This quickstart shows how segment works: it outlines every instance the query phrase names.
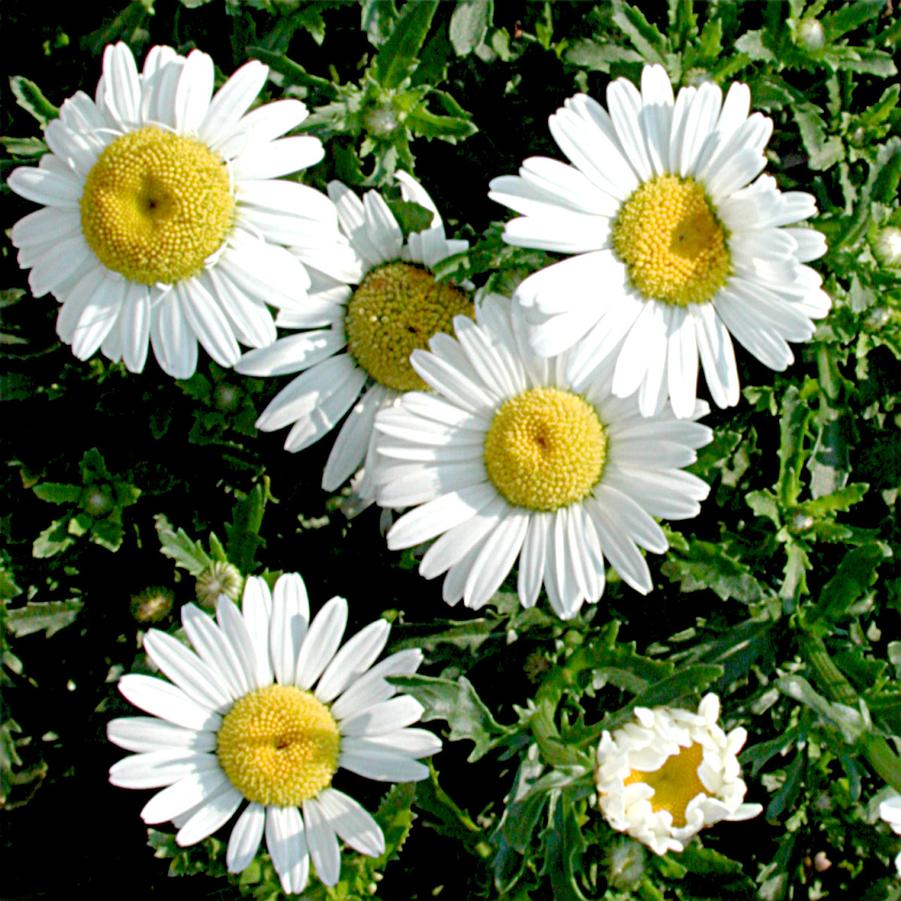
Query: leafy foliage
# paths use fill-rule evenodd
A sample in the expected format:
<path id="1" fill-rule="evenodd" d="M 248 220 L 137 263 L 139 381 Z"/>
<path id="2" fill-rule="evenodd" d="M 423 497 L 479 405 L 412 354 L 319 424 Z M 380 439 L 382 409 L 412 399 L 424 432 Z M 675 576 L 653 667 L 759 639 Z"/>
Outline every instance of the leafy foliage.
<path id="1" fill-rule="evenodd" d="M 274 579 L 281 570 L 302 571 L 313 596 L 346 595 L 355 626 L 382 614 L 394 623 L 392 648 L 423 647 L 424 674 L 394 680 L 423 704 L 427 722 L 446 739 L 426 782 L 360 794 L 386 833 L 386 854 L 375 860 L 345 852 L 338 886 L 310 885 L 308 898 L 725 899 L 901 898 L 891 865 L 899 843 L 875 814 L 880 799 L 901 787 L 901 574 L 899 567 L 901 264 L 888 239 L 900 228 L 901 120 L 896 63 L 901 19 L 881 0 L 768 3 L 549 3 L 244 0 L 184 0 L 178 11 L 144 1 L 35 24 L 32 8 L 17 0 L 4 9 L 11 80 L 2 113 L 3 172 L 36 162 L 47 150 L 43 132 L 65 97 L 94 86 L 104 45 L 123 38 L 137 51 L 161 42 L 208 50 L 225 73 L 252 57 L 271 67 L 270 95 L 302 98 L 312 113 L 302 127 L 323 140 L 327 156 L 305 179 L 320 190 L 334 177 L 358 188 L 382 187 L 405 230 L 421 227 L 428 212 L 400 200 L 391 176 L 400 169 L 415 172 L 438 202 L 449 233 L 469 239 L 470 249 L 440 264 L 439 275 L 505 293 L 554 257 L 503 243 L 500 210 L 484 198 L 489 177 L 515 171 L 527 155 L 561 156 L 547 133 L 547 115 L 578 90 L 602 100 L 611 78 L 639 79 L 643 64 L 661 63 L 677 86 L 743 81 L 774 125 L 767 166 L 783 189 L 814 193 L 829 251 L 817 265 L 834 308 L 785 373 L 772 373 L 738 350 L 744 396 L 738 407 L 706 417 L 717 436 L 694 467 L 712 490 L 699 518 L 665 528 L 671 551 L 651 564 L 656 590 L 645 599 L 609 573 L 603 603 L 563 624 L 543 604 L 525 611 L 508 589 L 479 612 L 447 611 L 436 586 L 417 577 L 414 552 L 402 558 L 385 551 L 373 509 L 349 521 L 318 486 L 327 447 L 291 456 L 253 424 L 276 387 L 204 362 L 191 379 L 173 384 L 151 365 L 139 377 L 101 359 L 80 363 L 54 337 L 55 302 L 30 297 L 9 242 L 3 249 L 0 340 L 6 511 L 0 517 L 0 813 L 8 822 L 0 848 L 6 894 L 119 893 L 125 878 L 138 898 L 156 897 L 164 874 L 193 877 L 166 884 L 172 898 L 282 897 L 273 868 L 263 855 L 239 877 L 226 877 L 223 834 L 184 850 L 167 832 L 149 832 L 155 859 L 143 849 L 138 801 L 106 786 L 105 722 L 126 708 L 113 687 L 122 671 L 149 667 L 140 649 L 147 622 L 176 633 L 178 607 L 197 598 L 197 582 L 224 566 Z M 659 857 L 611 830 L 596 809 L 592 771 L 599 736 L 630 721 L 636 705 L 695 705 L 711 689 L 721 696 L 726 727 L 742 725 L 750 736 L 741 758 L 750 798 L 766 807 L 764 817 L 707 831 L 681 853 Z M 90 808 L 108 828 L 73 842 L 72 828 Z M 11 222 L 33 208 L 6 193 Z"/>

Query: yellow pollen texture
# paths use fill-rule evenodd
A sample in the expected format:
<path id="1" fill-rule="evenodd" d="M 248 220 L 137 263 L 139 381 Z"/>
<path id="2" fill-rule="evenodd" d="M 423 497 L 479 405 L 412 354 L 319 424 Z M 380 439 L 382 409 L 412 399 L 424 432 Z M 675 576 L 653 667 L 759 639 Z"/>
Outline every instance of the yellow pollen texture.
<path id="1" fill-rule="evenodd" d="M 612 226 L 612 242 L 616 255 L 626 264 L 632 285 L 644 297 L 679 306 L 710 301 L 731 273 L 731 260 L 723 226 L 716 220 L 701 185 L 691 179 L 665 174 L 642 184 L 622 206 Z"/>
<path id="2" fill-rule="evenodd" d="M 201 142 L 147 126 L 117 138 L 101 154 L 87 176 L 80 204 L 82 229 L 87 242 L 103 265 L 135 282 L 171 284 L 200 273 L 207 258 L 221 247 L 233 224 L 235 206 L 225 163 Z"/>
<path id="3" fill-rule="evenodd" d="M 685 811 L 690 801 L 700 793 L 707 794 L 707 790 L 698 775 L 698 768 L 703 760 L 703 747 L 695 741 L 689 747 L 681 749 L 678 754 L 670 756 L 658 770 L 650 772 L 634 770 L 624 781 L 625 786 L 641 781 L 654 788 L 654 795 L 648 800 L 655 812 L 665 810 L 671 813 L 674 827 L 682 827 L 686 825 Z"/>
<path id="4" fill-rule="evenodd" d="M 458 315 L 474 316 L 473 302 L 468 295 L 451 285 L 438 283 L 430 272 L 418 266 L 402 262 L 392 262 L 368 272 L 350 300 L 345 321 L 349 350 L 361 367 L 376 381 L 398 391 L 425 390 L 427 386 L 410 365 L 409 358 L 413 350 L 427 348 L 429 339 L 441 332 L 452 333 L 452 319 Z"/>
<path id="5" fill-rule="evenodd" d="M 224 718 L 217 737 L 217 754 L 223 770 L 233 785 L 248 800 L 266 805 L 295 806 L 314 797 L 330 784 L 338 766 L 340 735 L 337 725 L 328 708 L 311 693 L 293 686 L 274 684 L 254 691 L 240 698 Z"/>
<path id="6" fill-rule="evenodd" d="M 579 395 L 553 387 L 542 387 L 528 390 L 507 400 L 496 413 L 487 434 L 484 449 L 484 461 L 489 477 L 501 495 L 513 505 L 537 511 L 552 511 L 576 502 L 585 497 L 600 480 L 606 457 L 607 442 L 605 431 L 594 407 Z"/>

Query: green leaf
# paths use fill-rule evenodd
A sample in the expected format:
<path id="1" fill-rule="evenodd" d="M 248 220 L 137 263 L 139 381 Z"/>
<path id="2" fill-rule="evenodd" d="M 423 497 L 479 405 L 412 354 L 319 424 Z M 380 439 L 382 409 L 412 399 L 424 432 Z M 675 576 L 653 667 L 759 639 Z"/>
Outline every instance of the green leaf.
<path id="1" fill-rule="evenodd" d="M 797 509 L 814 517 L 821 517 L 828 514 L 846 511 L 863 499 L 870 485 L 864 483 L 853 483 L 830 494 L 822 496 L 810 501 L 804 502 Z"/>
<path id="2" fill-rule="evenodd" d="M 822 17 L 820 22 L 824 30 L 827 42 L 831 42 L 864 23 L 877 16 L 884 7 L 882 0 L 855 0 L 855 2 L 846 4 L 836 12 Z"/>
<path id="3" fill-rule="evenodd" d="M 454 143 L 459 139 L 464 139 L 474 134 L 478 131 L 477 127 L 467 118 L 437 115 L 429 111 L 425 105 L 421 104 L 409 113 L 405 121 L 408 127 L 418 135 L 429 139 L 436 138 L 441 139 Z"/>
<path id="4" fill-rule="evenodd" d="M 665 64 L 669 46 L 666 37 L 651 23 L 646 18 L 639 8 L 632 6 L 623 0 L 612 0 L 612 20 L 630 40 L 646 62 Z"/>
<path id="5" fill-rule="evenodd" d="M 32 490 L 37 497 L 46 502 L 57 504 L 69 504 L 76 503 L 80 500 L 82 492 L 81 486 L 62 483 L 46 482 L 34 486 Z"/>
<path id="6" fill-rule="evenodd" d="M 674 674 L 655 683 L 633 700 L 630 707 L 641 706 L 647 707 L 671 705 L 675 702 L 693 694 L 702 692 L 723 675 L 722 665 L 704 664 L 696 664 L 679 668 Z"/>
<path id="7" fill-rule="evenodd" d="M 593 71 L 609 72 L 611 65 L 618 63 L 641 63 L 643 58 L 637 51 L 611 43 L 602 43 L 589 39 L 580 39 L 573 42 L 567 49 L 565 53 L 566 62 Z"/>
<path id="8" fill-rule="evenodd" d="M 568 793 L 564 792 L 554 806 L 553 819 L 543 834 L 546 851 L 545 855 L 543 873 L 548 876 L 555 901 L 586 901 L 586 897 L 581 891 L 577 882 L 576 874 L 582 872 L 581 861 L 586 846 L 573 807 L 573 803 Z"/>
<path id="9" fill-rule="evenodd" d="M 735 43 L 736 49 L 747 55 L 752 60 L 760 62 L 770 62 L 775 60 L 775 54 L 767 45 L 765 40 L 766 36 L 766 32 L 762 30 L 745 32 Z"/>
<path id="10" fill-rule="evenodd" d="M 66 516 L 57 520 L 41 532 L 37 539 L 33 542 L 32 553 L 35 558 L 44 559 L 58 554 L 73 544 L 76 538 L 68 530 L 70 517 Z"/>
<path id="11" fill-rule="evenodd" d="M 874 542 L 854 548 L 844 556 L 834 575 L 826 584 L 820 593 L 816 606 L 806 611 L 805 620 L 810 625 L 822 619 L 831 620 L 838 619 L 847 614 L 849 610 L 870 588 L 876 582 L 878 566 L 891 556 L 891 551 L 885 544 Z"/>
<path id="12" fill-rule="evenodd" d="M 48 638 L 74 622 L 83 605 L 81 601 L 76 599 L 40 603 L 32 602 L 23 607 L 7 610 L 5 620 L 7 628 L 18 638 L 41 631 Z"/>
<path id="13" fill-rule="evenodd" d="M 212 561 L 200 543 L 194 541 L 181 529 L 175 532 L 166 517 L 161 513 L 154 517 L 155 527 L 162 546 L 161 553 L 175 561 L 176 565 L 185 569 L 193 575 L 198 576 L 211 566 Z"/>
<path id="14" fill-rule="evenodd" d="M 10 86 L 18 104 L 43 125 L 58 117 L 59 109 L 49 102 L 35 83 L 21 76 L 12 76 L 10 80 Z"/>
<path id="15" fill-rule="evenodd" d="M 426 708 L 421 720 L 426 721 L 438 719 L 448 722 L 450 740 L 471 740 L 475 745 L 467 760 L 471 762 L 479 759 L 511 734 L 512 729 L 498 724 L 469 681 L 461 675 L 456 682 L 446 679 L 422 676 L 391 677 L 389 681 L 420 702 Z"/>
<path id="16" fill-rule="evenodd" d="M 330 98 L 336 97 L 338 91 L 337 86 L 326 79 L 310 74 L 299 64 L 280 53 L 276 53 L 259 46 L 247 46 L 247 55 L 261 61 L 275 71 L 285 76 L 291 84 L 304 85 L 315 89 Z"/>
<path id="17" fill-rule="evenodd" d="M 868 724 L 863 714 L 849 705 L 831 702 L 817 692 L 805 678 L 794 674 L 778 678 L 776 684 L 780 692 L 812 709 L 823 718 L 839 729 L 845 741 L 850 744 L 857 742 L 868 728 Z"/>
<path id="18" fill-rule="evenodd" d="M 11 136 L 0 136 L 0 143 L 10 156 L 38 157 L 48 152 L 48 148 L 46 144 L 43 140 L 34 137 L 22 138 Z"/>
<path id="19" fill-rule="evenodd" d="M 390 36 L 381 47 L 372 64 L 372 70 L 376 79 L 383 88 L 391 89 L 399 87 L 412 72 L 417 62 L 417 56 L 425 40 L 438 5 L 437 0 L 419 0 L 405 4 Z"/>
<path id="20" fill-rule="evenodd" d="M 107 519 L 95 521 L 91 527 L 91 539 L 96 543 L 112 551 L 116 551 L 121 546 L 123 538 L 123 529 L 121 524 L 112 520 Z"/>
<path id="21" fill-rule="evenodd" d="M 416 793 L 416 783 L 401 783 L 393 786 L 383 799 L 376 812 L 375 818 L 381 828 L 385 841 L 385 852 L 374 862 L 378 866 L 382 866 L 397 855 L 409 834 L 415 816 L 411 809 Z"/>
<path id="22" fill-rule="evenodd" d="M 380 46 L 389 37 L 398 16 L 395 0 L 361 0 L 361 29 L 366 32 L 371 43 L 375 46 Z"/>
<path id="23" fill-rule="evenodd" d="M 458 56 L 466 56 L 483 43 L 489 27 L 493 19 L 493 0 L 459 0 L 451 16 L 449 31 L 450 40 Z"/>
<path id="24" fill-rule="evenodd" d="M 722 545 L 692 539 L 686 557 L 671 556 L 661 567 L 663 574 L 673 581 L 679 581 L 682 592 L 689 592 L 707 589 L 711 590 L 723 600 L 734 598 L 747 603 L 760 600 L 768 593 L 754 577 L 747 566 L 728 554 Z"/>
<path id="25" fill-rule="evenodd" d="M 809 166 L 815 170 L 827 170 L 844 158 L 844 145 L 837 135 L 827 136 L 827 127 L 820 114 L 818 107 L 811 103 L 797 100 L 789 106 L 798 126 L 803 144 L 809 155 Z"/>
<path id="26" fill-rule="evenodd" d="M 780 464 L 778 487 L 779 500 L 783 507 L 795 506 L 801 491 L 800 475 L 809 451 L 805 447 L 805 440 L 808 436 L 808 428 L 812 413 L 808 400 L 810 396 L 816 388 L 816 383 L 807 382 L 801 392 L 796 385 L 789 386 L 783 397 L 780 424 L 780 447 L 778 453 Z"/>
<path id="27" fill-rule="evenodd" d="M 259 534 L 266 505 L 266 492 L 262 484 L 258 484 L 234 506 L 232 524 L 226 526 L 226 548 L 228 560 L 243 573 L 252 573 L 257 550 L 265 543 Z"/>
<path id="28" fill-rule="evenodd" d="M 783 812 L 791 810 L 794 803 L 803 786 L 806 767 L 806 754 L 802 751 L 798 751 L 793 760 L 786 770 L 785 782 L 773 796 L 767 809 L 765 816 L 767 820 L 774 821 L 779 819 Z"/>

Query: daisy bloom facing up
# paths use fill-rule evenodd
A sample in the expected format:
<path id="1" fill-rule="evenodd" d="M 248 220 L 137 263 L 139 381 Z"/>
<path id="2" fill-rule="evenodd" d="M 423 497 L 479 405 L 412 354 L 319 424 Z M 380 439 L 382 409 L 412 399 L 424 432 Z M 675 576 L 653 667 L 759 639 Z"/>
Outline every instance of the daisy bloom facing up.
<path id="1" fill-rule="evenodd" d="M 683 850 L 686 843 L 701 830 L 722 820 L 737 821 L 751 818 L 763 812 L 761 805 L 743 803 L 746 791 L 737 756 L 748 735 L 741 726 L 726 734 L 718 724 L 720 704 L 716 694 L 708 694 L 700 702 L 697 713 L 677 708 L 634 708 L 635 721 L 612 732 L 604 731 L 597 752 L 596 781 L 601 812 L 613 828 L 626 833 L 648 846 L 657 854 Z"/>
<path id="2" fill-rule="evenodd" d="M 627 79 L 616 79 L 607 89 L 607 110 L 587 95 L 572 96 L 549 120 L 551 134 L 572 165 L 541 157 L 526 159 L 518 175 L 492 179 L 490 197 L 523 215 L 507 224 L 504 236 L 507 243 L 576 255 L 533 274 L 519 286 L 516 296 L 526 311 L 534 348 L 547 357 L 580 343 L 576 364 L 581 369 L 614 358 L 613 392 L 622 398 L 638 392 L 643 416 L 660 410 L 669 396 L 678 417 L 691 417 L 695 402 L 699 357 L 713 401 L 722 408 L 738 403 L 739 385 L 732 336 L 767 367 L 781 371 L 794 360 L 787 341 L 808 341 L 814 330 L 813 319 L 825 316 L 831 306 L 817 273 L 802 263 L 818 258 L 827 249 L 822 234 L 810 228 L 784 228 L 816 214 L 813 196 L 799 192 L 780 193 L 772 176 L 760 175 L 766 164 L 764 152 L 773 122 L 759 113 L 749 115 L 750 93 L 746 84 L 732 84 L 725 98 L 713 82 L 681 89 L 675 100 L 670 82 L 661 65 L 643 69 L 640 91 Z"/>
<path id="3" fill-rule="evenodd" d="M 47 124 L 45 137 L 50 150 L 36 167 L 19 167 L 8 177 L 11 190 L 46 207 L 23 218 L 11 229 L 21 267 L 32 269 L 28 280 L 35 298 L 51 292 L 62 302 L 56 331 L 79 359 L 87 359 L 97 350 L 136 373 L 144 369 L 149 343 L 165 373 L 183 379 L 195 373 L 199 342 L 218 364 L 231 367 L 240 356 L 239 343 L 259 348 L 276 340 L 275 326 L 268 306 L 295 305 L 310 282 L 302 262 L 278 244 L 316 242 L 324 255 L 340 241 L 334 207 L 323 194 L 301 184 L 275 179 L 317 163 L 323 156 L 322 144 L 313 136 L 279 137 L 306 119 L 306 107 L 296 99 L 280 100 L 247 112 L 267 80 L 268 68 L 255 60 L 241 67 L 214 96 L 212 58 L 196 49 L 186 58 L 161 45 L 150 49 L 140 74 L 130 49 L 121 42 L 105 49 L 102 75 L 93 100 L 81 91 L 63 103 L 59 118 Z"/>
<path id="4" fill-rule="evenodd" d="M 494 294 L 479 304 L 476 323 L 462 316 L 454 321 L 457 339 L 441 334 L 430 342 L 431 352 L 414 351 L 412 366 L 434 393 L 411 392 L 376 417 L 378 503 L 386 507 L 417 507 L 400 518 L 388 533 L 388 547 L 398 550 L 438 538 L 421 559 L 420 573 L 429 579 L 447 571 L 443 587 L 444 601 L 478 608 L 492 598 L 519 557 L 518 594 L 524 607 L 535 605 L 543 582 L 554 610 L 564 620 L 575 616 L 583 602 L 596 603 L 605 589 L 605 557 L 628 585 L 644 594 L 654 586 L 640 547 L 662 554 L 669 545 L 654 516 L 681 519 L 696 516 L 709 489 L 706 483 L 681 469 L 696 460 L 695 449 L 711 441 L 712 431 L 698 423 L 677 421 L 669 414 L 643 420 L 634 400 L 617 398 L 610 393 L 610 373 L 595 373 L 589 382 L 572 381 L 569 354 L 542 360 L 529 349 L 523 320 L 507 299 Z M 699 403 L 694 415 L 701 416 L 707 407 Z"/>
<path id="5" fill-rule="evenodd" d="M 300 893 L 307 883 L 310 857 L 323 884 L 335 885 L 340 873 L 339 838 L 359 853 L 378 857 L 386 847 L 380 827 L 358 802 L 331 785 L 341 768 L 378 781 L 405 782 L 426 779 L 429 769 L 416 759 L 438 752 L 441 742 L 428 731 L 411 727 L 424 710 L 413 697 L 399 695 L 385 677 L 413 674 L 423 659 L 420 650 L 403 650 L 372 666 L 388 640 L 389 624 L 380 619 L 361 630 L 339 649 L 347 620 L 347 602 L 336 596 L 311 621 L 305 585 L 297 574 L 281 575 L 272 594 L 262 578 L 247 579 L 241 611 L 226 597 L 219 598 L 216 621 L 193 605 L 182 607 L 182 623 L 194 652 L 166 633 L 150 629 L 145 638 L 145 652 L 170 681 L 143 675 L 126 674 L 118 684 L 124 697 L 153 716 L 115 719 L 108 726 L 108 739 L 133 753 L 111 767 L 110 782 L 124 788 L 161 789 L 143 808 L 142 819 L 150 825 L 172 820 L 180 828 L 175 839 L 183 846 L 199 842 L 219 829 L 247 802 L 231 831 L 227 852 L 228 871 L 238 873 L 253 861 L 263 837 L 285 892 Z"/>
<path id="6" fill-rule="evenodd" d="M 879 810 L 879 817 L 889 825 L 895 834 L 901 835 L 901 795 L 895 794 L 880 803 Z M 901 851 L 895 859 L 895 864 L 899 877 L 901 877 Z"/>
<path id="7" fill-rule="evenodd" d="M 468 241 L 447 239 L 441 218 L 428 193 L 406 172 L 397 172 L 403 199 L 420 205 L 432 213 L 431 226 L 404 239 L 401 228 L 382 197 L 375 191 L 366 192 L 362 201 L 340 182 L 332 182 L 328 189 L 356 264 L 343 272 L 314 273 L 314 290 L 307 301 L 279 314 L 276 324 L 299 332 L 244 356 L 236 368 L 241 373 L 254 376 L 274 376 L 301 372 L 270 403 L 256 422 L 258 428 L 269 432 L 291 425 L 284 448 L 294 453 L 318 441 L 350 413 L 337 436 L 323 474 L 322 487 L 329 491 L 337 488 L 367 462 L 357 492 L 363 499 L 371 499 L 372 425 L 377 411 L 392 404 L 402 392 L 426 387 L 408 361 L 415 348 L 425 348 L 432 335 L 449 330 L 455 314 L 472 315 L 473 305 L 468 287 L 437 282 L 430 267 L 468 247 Z"/>

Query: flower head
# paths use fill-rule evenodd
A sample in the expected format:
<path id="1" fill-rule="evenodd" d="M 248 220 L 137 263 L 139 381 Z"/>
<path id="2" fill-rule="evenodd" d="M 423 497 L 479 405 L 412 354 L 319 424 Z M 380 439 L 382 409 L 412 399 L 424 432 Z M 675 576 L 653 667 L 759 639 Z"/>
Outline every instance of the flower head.
<path id="1" fill-rule="evenodd" d="M 696 459 L 695 449 L 709 442 L 711 430 L 694 422 L 677 422 L 668 413 L 645 421 L 634 401 L 615 398 L 610 391 L 610 371 L 596 370 L 588 380 L 576 377 L 568 353 L 548 360 L 535 356 L 525 337 L 525 322 L 505 297 L 487 296 L 477 309 L 477 322 L 458 316 L 454 322 L 456 338 L 441 334 L 430 341 L 430 351 L 416 350 L 411 358 L 413 368 L 434 393 L 410 392 L 376 417 L 378 502 L 385 507 L 417 507 L 400 518 L 388 533 L 388 546 L 396 550 L 438 538 L 422 558 L 420 573 L 429 579 L 447 571 L 443 592 L 445 601 L 480 608 L 498 589 L 519 557 L 518 594 L 524 607 L 535 604 L 543 583 L 554 611 L 564 619 L 575 616 L 583 602 L 595 603 L 604 591 L 605 557 L 629 585 L 644 594 L 653 588 L 650 573 L 638 546 L 662 554 L 668 542 L 653 517 L 688 518 L 696 515 L 709 486 L 681 469 Z M 707 407 L 699 404 L 693 415 L 701 416 Z"/>
<path id="2" fill-rule="evenodd" d="M 180 379 L 192 375 L 197 365 L 198 341 L 218 364 L 231 367 L 240 355 L 238 343 L 261 348 L 276 339 L 275 326 L 267 306 L 294 306 L 311 282 L 302 261 L 279 244 L 306 244 L 321 261 L 340 253 L 336 214 L 328 198 L 308 187 L 276 178 L 317 163 L 324 155 L 320 141 L 312 136 L 280 137 L 304 120 L 307 108 L 295 99 L 282 100 L 247 111 L 266 82 L 268 68 L 255 60 L 245 64 L 213 95 L 214 68 L 210 56 L 195 50 L 184 58 L 163 45 L 150 49 L 140 74 L 127 45 L 107 46 L 95 99 L 79 91 L 63 103 L 59 117 L 45 128 L 49 149 L 37 167 L 19 167 L 7 182 L 15 192 L 46 207 L 16 222 L 11 235 L 35 297 L 52 292 L 62 304 L 56 330 L 80 360 L 98 350 L 135 372 L 142 371 L 150 345 L 163 371 Z"/>
<path id="3" fill-rule="evenodd" d="M 634 708 L 635 721 L 612 732 L 604 731 L 597 752 L 596 781 L 601 812 L 613 828 L 631 835 L 659 854 L 683 850 L 687 841 L 702 829 L 723 820 L 745 820 L 762 812 L 761 805 L 743 803 L 746 791 L 736 756 L 746 740 L 746 732 L 741 726 L 726 734 L 718 724 L 720 705 L 717 695 L 709 694 L 701 700 L 697 713 L 677 708 Z"/>
<path id="4" fill-rule="evenodd" d="M 110 768 L 111 783 L 128 788 L 162 788 L 141 811 L 145 823 L 176 822 L 178 844 L 191 845 L 218 830 L 247 802 L 231 832 L 227 853 L 228 870 L 239 873 L 253 861 L 263 837 L 285 892 L 301 893 L 308 879 L 310 856 L 322 883 L 335 885 L 340 871 L 339 838 L 360 853 L 376 857 L 385 851 L 381 828 L 357 801 L 332 786 L 341 769 L 378 781 L 414 781 L 427 777 L 428 769 L 416 759 L 439 751 L 440 743 L 429 731 L 411 727 L 421 716 L 422 706 L 410 696 L 398 696 L 385 677 L 414 673 L 423 657 L 417 649 L 401 651 L 372 666 L 386 644 L 390 627 L 383 619 L 370 624 L 339 648 L 349 614 L 345 599 L 335 597 L 311 621 L 306 591 L 298 574 L 280 576 L 272 594 L 262 578 L 247 579 L 241 612 L 226 596 L 219 599 L 216 622 L 193 604 L 182 608 L 182 621 L 193 652 L 165 632 L 151 630 L 145 638 L 145 652 L 170 681 L 143 675 L 125 675 L 118 684 L 123 696 L 153 716 L 116 719 L 107 726 L 110 740 L 133 753 Z"/>
<path id="5" fill-rule="evenodd" d="M 762 174 L 772 121 L 758 113 L 749 115 L 750 93 L 746 85 L 733 83 L 725 97 L 713 82 L 681 89 L 676 98 L 663 67 L 650 65 L 643 70 L 640 93 L 627 79 L 616 79 L 607 90 L 607 110 L 587 95 L 572 96 L 550 119 L 551 134 L 572 165 L 541 157 L 526 159 L 518 175 L 493 179 L 490 196 L 523 215 L 507 224 L 504 236 L 508 243 L 576 255 L 527 277 L 515 293 L 530 322 L 530 340 L 538 353 L 548 357 L 579 344 L 573 364 L 580 369 L 614 359 L 613 392 L 622 398 L 638 393 L 643 416 L 660 410 L 669 396 L 678 417 L 689 417 L 694 409 L 699 359 L 713 400 L 721 407 L 737 404 L 739 387 L 732 337 L 768 367 L 781 371 L 794 359 L 786 341 L 808 341 L 814 330 L 812 319 L 826 315 L 831 304 L 816 273 L 803 264 L 825 253 L 825 242 L 818 230 L 789 226 L 816 214 L 813 196 L 798 192 L 780 193 L 773 178 Z"/>
<path id="6" fill-rule="evenodd" d="M 426 347 L 431 336 L 450 329 L 455 314 L 473 315 L 472 297 L 466 287 L 437 282 L 431 269 L 440 261 L 469 247 L 467 241 L 447 239 L 442 221 L 431 198 L 410 175 L 397 172 L 403 197 L 432 212 L 430 226 L 405 238 L 391 210 L 377 191 L 369 191 L 361 201 L 339 181 L 329 184 L 329 194 L 336 203 L 341 226 L 349 243 L 349 260 L 344 269 L 314 274 L 314 290 L 307 303 L 279 313 L 277 324 L 298 331 L 265 348 L 248 353 L 236 367 L 242 374 L 272 376 L 301 372 L 269 403 L 256 424 L 266 432 L 292 425 L 284 446 L 292 453 L 307 447 L 334 429 L 350 409 L 328 459 L 321 483 L 327 491 L 337 488 L 367 462 L 357 493 L 366 500 L 372 498 L 372 424 L 377 411 L 394 403 L 402 392 L 425 386 L 408 361 L 413 350 Z"/>

